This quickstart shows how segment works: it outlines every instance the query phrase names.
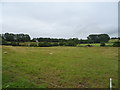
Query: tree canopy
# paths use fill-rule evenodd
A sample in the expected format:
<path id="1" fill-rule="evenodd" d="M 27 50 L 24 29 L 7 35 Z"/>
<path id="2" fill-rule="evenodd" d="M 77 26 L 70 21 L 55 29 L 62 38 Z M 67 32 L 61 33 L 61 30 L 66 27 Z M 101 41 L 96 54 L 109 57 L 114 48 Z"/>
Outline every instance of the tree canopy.
<path id="1" fill-rule="evenodd" d="M 109 35 L 107 34 L 92 34 L 87 37 L 89 42 L 92 43 L 105 43 L 109 41 L 110 39 Z"/>
<path id="2" fill-rule="evenodd" d="M 26 42 L 30 41 L 30 36 L 27 34 L 18 34 L 8 33 L 4 33 L 6 34 L 2 34 L 2 39 L 6 40 L 7 41 L 13 41 L 22 42 Z"/>
<path id="3" fill-rule="evenodd" d="M 92 34 L 87 37 L 89 39 L 85 39 L 71 38 L 67 39 L 61 38 L 42 38 L 44 37 L 34 38 L 32 40 L 28 34 L 16 34 L 10 33 L 6 33 L 4 34 L 0 34 L 0 38 L 2 39 L 2 44 L 5 45 L 20 45 L 19 42 L 34 42 L 38 41 L 38 45 L 37 46 L 76 46 L 77 44 L 81 44 L 96 43 L 105 43 L 109 41 L 110 39 L 109 35 L 107 34 Z M 30 43 L 30 46 L 35 46 L 37 45 L 35 44 Z"/>

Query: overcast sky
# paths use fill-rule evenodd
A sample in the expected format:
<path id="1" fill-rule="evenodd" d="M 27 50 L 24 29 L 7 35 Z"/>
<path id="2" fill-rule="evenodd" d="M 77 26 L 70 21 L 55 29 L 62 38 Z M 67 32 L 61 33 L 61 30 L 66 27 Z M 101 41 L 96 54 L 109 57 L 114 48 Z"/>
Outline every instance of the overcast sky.
<path id="1" fill-rule="evenodd" d="M 76 3 L 70 2 L 56 2 L 58 3 L 52 2 L 34 2 L 21 2 L 17 3 L 13 2 L 6 3 L 8 2 L 4 2 L 3 4 L 2 2 L 2 23 L 2 32 L 5 33 L 7 32 L 12 33 L 24 33 L 28 34 L 32 37 L 42 37 L 61 38 L 71 38 L 75 37 L 80 38 L 85 38 L 90 34 L 95 34 L 104 33 L 108 34 L 112 37 L 117 37 L 118 35 L 118 3 L 116 2 L 74 2 Z"/>

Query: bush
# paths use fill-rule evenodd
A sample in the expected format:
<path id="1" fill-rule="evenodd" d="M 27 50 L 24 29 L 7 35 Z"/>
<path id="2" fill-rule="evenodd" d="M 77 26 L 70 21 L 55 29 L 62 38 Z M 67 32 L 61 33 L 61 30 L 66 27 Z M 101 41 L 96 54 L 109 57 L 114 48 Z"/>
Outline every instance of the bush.
<path id="1" fill-rule="evenodd" d="M 105 43 L 101 43 L 100 46 L 106 46 Z"/>
<path id="2" fill-rule="evenodd" d="M 61 42 L 60 41 L 59 46 L 66 46 L 66 42 Z"/>
<path id="3" fill-rule="evenodd" d="M 6 41 L 2 39 L 2 43 L 0 44 L 4 45 L 7 45 L 7 41 Z"/>
<path id="4" fill-rule="evenodd" d="M 37 44 L 35 43 L 30 43 L 30 46 L 33 47 L 37 47 Z"/>
<path id="5" fill-rule="evenodd" d="M 68 41 L 70 42 L 61 42 L 60 41 L 59 46 L 76 46 L 78 44 L 72 41 Z"/>
<path id="6" fill-rule="evenodd" d="M 52 44 L 48 42 L 41 42 L 40 44 L 39 42 L 39 47 L 48 47 L 52 46 Z"/>
<path id="7" fill-rule="evenodd" d="M 76 46 L 77 44 L 76 43 L 71 41 L 72 42 L 68 42 L 67 41 L 66 46 Z"/>
<path id="8" fill-rule="evenodd" d="M 59 44 L 55 42 L 51 44 L 53 45 L 51 46 L 59 46 Z"/>
<path id="9" fill-rule="evenodd" d="M 92 45 L 88 45 L 90 44 L 86 45 L 86 47 L 92 47 Z"/>
<path id="10" fill-rule="evenodd" d="M 113 47 L 120 47 L 120 42 L 114 42 L 113 45 Z"/>
<path id="11" fill-rule="evenodd" d="M 11 42 L 11 45 L 14 46 L 19 46 L 19 42 Z"/>

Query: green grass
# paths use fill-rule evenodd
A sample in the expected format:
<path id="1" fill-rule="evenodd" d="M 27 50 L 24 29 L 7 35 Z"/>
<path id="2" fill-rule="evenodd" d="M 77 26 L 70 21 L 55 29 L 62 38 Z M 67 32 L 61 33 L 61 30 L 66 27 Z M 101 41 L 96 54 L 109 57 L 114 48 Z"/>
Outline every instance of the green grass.
<path id="1" fill-rule="evenodd" d="M 95 47 L 100 47 L 100 43 L 94 43 L 90 44 L 80 44 L 76 45 L 79 47 L 83 47 L 87 45 L 91 45 Z M 106 47 L 112 47 L 113 43 L 111 42 L 107 43 L 105 43 Z"/>
<path id="2" fill-rule="evenodd" d="M 119 39 L 110 39 L 109 42 L 112 43 L 120 41 Z"/>
<path id="3" fill-rule="evenodd" d="M 79 47 L 83 47 L 87 45 L 91 45 L 96 47 L 100 47 L 100 43 L 96 43 L 92 44 L 80 44 L 76 45 Z"/>
<path id="4" fill-rule="evenodd" d="M 117 87 L 118 77 L 117 79 L 118 65 L 118 51 L 117 53 L 118 48 L 114 47 L 20 47 L 4 46 L 2 47 L 3 51 L 2 59 L 3 77 L 3 88 L 13 88 L 17 87 L 32 88 L 36 87 L 37 88 L 49 88 L 53 87 L 58 88 L 108 88 L 109 86 L 109 78 L 111 77 L 113 80 L 113 87 Z"/>
<path id="5" fill-rule="evenodd" d="M 100 43 L 95 43 L 91 44 L 80 44 L 76 45 L 79 47 L 83 47 L 87 45 L 91 45 L 95 47 L 100 47 Z M 105 43 L 106 47 L 112 47 L 113 43 Z"/>

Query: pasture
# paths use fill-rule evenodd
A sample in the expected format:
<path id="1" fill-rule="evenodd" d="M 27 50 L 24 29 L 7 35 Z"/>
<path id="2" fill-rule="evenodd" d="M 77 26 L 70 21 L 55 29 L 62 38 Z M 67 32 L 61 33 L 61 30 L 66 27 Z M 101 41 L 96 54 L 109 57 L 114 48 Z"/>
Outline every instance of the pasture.
<path id="1" fill-rule="evenodd" d="M 63 47 L 34 47 L 23 47 L 3 46 L 2 49 L 2 59 L 3 79 L 3 88 L 109 88 L 109 78 L 113 78 L 113 87 L 117 87 L 118 81 L 118 48 L 116 47 Z"/>

